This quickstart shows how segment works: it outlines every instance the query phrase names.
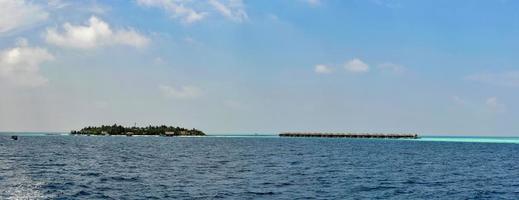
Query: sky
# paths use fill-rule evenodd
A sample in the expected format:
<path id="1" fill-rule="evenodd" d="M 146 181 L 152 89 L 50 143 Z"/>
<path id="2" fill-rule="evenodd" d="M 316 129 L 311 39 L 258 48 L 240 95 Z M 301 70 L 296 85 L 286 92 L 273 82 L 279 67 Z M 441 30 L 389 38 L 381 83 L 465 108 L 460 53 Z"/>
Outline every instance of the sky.
<path id="1" fill-rule="evenodd" d="M 519 58 L 519 1 L 495 0 L 454 1 L 378 0 L 121 0 L 98 1 L 91 0 L 0 0 L 0 131 L 68 131 L 92 125 L 114 124 L 146 126 L 162 124 L 197 128 L 209 133 L 276 133 L 286 131 L 371 132 L 391 133 L 408 132 L 429 135 L 464 135 L 519 136 Z"/>

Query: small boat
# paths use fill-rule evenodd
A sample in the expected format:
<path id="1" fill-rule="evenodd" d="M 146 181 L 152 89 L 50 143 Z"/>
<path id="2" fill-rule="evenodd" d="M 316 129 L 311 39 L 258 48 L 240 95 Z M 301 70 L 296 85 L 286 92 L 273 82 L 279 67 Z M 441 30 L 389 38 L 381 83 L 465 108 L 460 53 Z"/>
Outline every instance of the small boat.
<path id="1" fill-rule="evenodd" d="M 18 136 L 11 136 L 11 139 L 14 140 L 18 140 Z"/>

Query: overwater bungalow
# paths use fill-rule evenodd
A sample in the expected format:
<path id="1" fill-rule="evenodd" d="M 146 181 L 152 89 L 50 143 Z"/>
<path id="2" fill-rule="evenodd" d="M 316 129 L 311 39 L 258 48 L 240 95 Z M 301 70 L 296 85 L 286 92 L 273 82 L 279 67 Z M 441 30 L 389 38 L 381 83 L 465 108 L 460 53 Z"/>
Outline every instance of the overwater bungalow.
<path id="1" fill-rule="evenodd" d="M 411 139 L 417 139 L 419 135 L 415 134 L 389 134 L 371 133 L 373 134 L 367 133 L 309 133 L 293 132 L 289 132 L 287 133 L 282 133 L 278 135 L 281 137 L 319 137 L 340 138 L 387 138 L 398 139 L 402 138 Z"/>

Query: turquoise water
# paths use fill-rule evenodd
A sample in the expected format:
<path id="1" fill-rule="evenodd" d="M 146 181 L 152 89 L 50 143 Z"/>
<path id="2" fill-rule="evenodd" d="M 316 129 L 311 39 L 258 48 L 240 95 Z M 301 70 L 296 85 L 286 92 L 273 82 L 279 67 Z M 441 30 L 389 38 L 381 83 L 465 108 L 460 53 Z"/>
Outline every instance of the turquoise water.
<path id="1" fill-rule="evenodd" d="M 463 142 L 484 143 L 508 143 L 519 144 L 519 137 L 470 137 L 464 136 L 466 137 L 456 136 L 426 136 L 424 137 L 420 137 L 417 141 L 438 142 Z"/>

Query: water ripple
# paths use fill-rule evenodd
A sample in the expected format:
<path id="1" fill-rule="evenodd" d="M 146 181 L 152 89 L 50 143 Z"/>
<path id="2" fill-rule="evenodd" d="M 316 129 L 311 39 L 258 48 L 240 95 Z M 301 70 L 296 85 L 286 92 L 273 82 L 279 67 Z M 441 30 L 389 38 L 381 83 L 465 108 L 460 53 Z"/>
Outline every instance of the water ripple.
<path id="1" fill-rule="evenodd" d="M 0 199 L 365 199 L 465 199 L 515 199 L 519 194 L 519 178 L 515 175 L 519 167 L 519 148 L 514 144 L 422 142 L 395 140 L 273 138 L 208 137 L 204 138 L 118 137 L 73 137 L 69 136 L 47 137 L 22 137 L 16 142 L 0 135 Z"/>

